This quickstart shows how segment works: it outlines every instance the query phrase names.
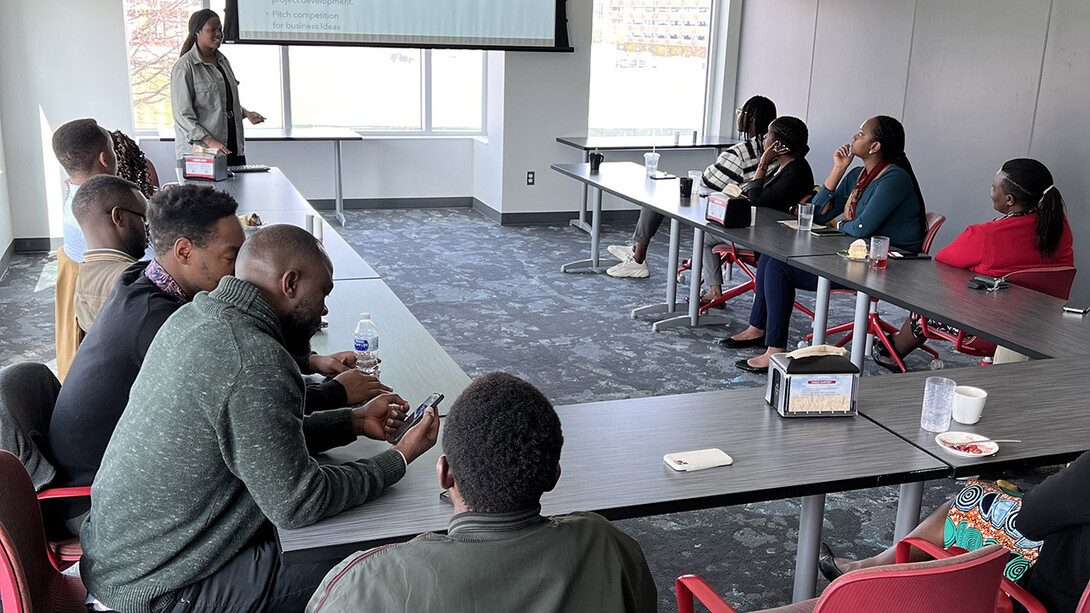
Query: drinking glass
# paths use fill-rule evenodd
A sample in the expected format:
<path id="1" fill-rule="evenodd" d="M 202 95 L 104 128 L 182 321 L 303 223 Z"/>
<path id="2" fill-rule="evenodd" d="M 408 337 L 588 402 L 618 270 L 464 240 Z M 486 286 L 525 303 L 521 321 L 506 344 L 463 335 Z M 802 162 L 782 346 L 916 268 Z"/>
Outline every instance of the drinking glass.
<path id="1" fill-rule="evenodd" d="M 942 377 L 928 377 L 925 382 L 925 389 L 922 408 L 921 423 L 921 428 L 928 431 L 939 433 L 948 431 L 950 427 L 956 382 L 950 379 Z"/>
<path id="2" fill-rule="evenodd" d="M 886 269 L 890 242 L 889 237 L 881 236 L 873 236 L 871 240 L 869 256 L 869 267 L 876 269 Z"/>
<path id="3" fill-rule="evenodd" d="M 809 232 L 812 227 L 814 212 L 814 205 L 811 203 L 805 203 L 798 206 L 798 231 L 803 232 Z"/>

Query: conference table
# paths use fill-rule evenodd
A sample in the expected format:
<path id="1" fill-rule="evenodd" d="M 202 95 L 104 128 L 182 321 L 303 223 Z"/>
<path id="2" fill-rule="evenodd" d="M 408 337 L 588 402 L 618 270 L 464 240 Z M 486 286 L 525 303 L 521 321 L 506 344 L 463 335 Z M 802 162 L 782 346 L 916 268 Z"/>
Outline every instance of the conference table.
<path id="1" fill-rule="evenodd" d="M 728 228 L 705 221 L 706 199 L 681 199 L 677 180 L 654 180 L 647 178 L 643 166 L 629 162 L 603 164 L 598 173 L 591 173 L 588 164 L 556 164 L 552 169 L 595 188 L 598 200 L 606 192 L 671 218 L 671 244 L 665 304 L 636 309 L 632 315 L 653 312 L 674 313 L 676 289 L 677 240 L 680 223 L 694 228 L 693 260 L 694 279 L 702 262 L 702 241 L 706 231 L 819 276 L 813 331 L 815 344 L 823 344 L 827 322 L 829 292 L 832 282 L 857 291 L 851 359 L 861 369 L 867 344 L 867 320 L 871 296 L 926 315 L 1038 359 L 1090 353 L 1090 327 L 1085 316 L 1064 313 L 1062 300 L 1017 286 L 991 293 L 969 290 L 965 283 L 976 274 L 927 259 L 889 259 L 886 270 L 871 269 L 865 262 L 854 262 L 838 255 L 855 239 L 849 236 L 817 237 L 785 228 L 778 222 L 791 218 L 786 214 L 758 208 L 756 225 L 744 228 Z M 656 322 L 655 331 L 677 323 L 682 318 L 687 325 L 700 325 L 708 321 L 699 315 L 699 283 L 690 283 L 689 316 Z M 592 256 L 596 255 L 596 246 L 592 241 Z"/>
<path id="2" fill-rule="evenodd" d="M 755 225 L 744 228 L 727 229 L 705 219 L 707 199 L 694 193 L 690 198 L 681 198 L 678 180 L 649 179 L 643 166 L 629 162 L 602 163 L 598 172 L 591 172 L 589 164 L 554 164 L 550 168 L 581 183 L 594 190 L 594 213 L 590 255 L 594 266 L 598 266 L 600 225 L 599 217 L 602 194 L 607 193 L 670 218 L 670 242 L 668 250 L 667 282 L 664 302 L 638 307 L 631 312 L 632 317 L 658 313 L 672 314 L 685 305 L 676 301 L 676 276 L 681 224 L 693 228 L 692 276 L 697 279 L 703 263 L 704 236 L 708 233 L 785 262 L 794 257 L 836 254 L 847 249 L 854 238 L 847 236 L 816 237 L 807 232 L 791 231 L 779 222 L 795 219 L 786 213 L 765 208 L 757 209 Z M 699 283 L 691 283 L 686 315 L 659 320 L 651 324 L 654 331 L 682 325 L 694 326 L 727 324 L 729 320 L 720 316 L 699 314 Z M 823 340 L 827 322 L 829 281 L 819 279 L 818 300 L 813 328 L 819 343 Z"/>
<path id="3" fill-rule="evenodd" d="M 591 153 L 608 151 L 667 150 L 677 150 L 720 149 L 738 144 L 739 140 L 730 137 L 715 135 L 700 135 L 695 130 L 687 133 L 679 132 L 677 144 L 672 136 L 599 136 L 557 137 L 556 142 L 581 150 L 583 154 L 583 163 L 589 163 Z M 569 224 L 592 234 L 594 233 L 593 227 L 586 222 L 588 200 L 587 188 L 584 188 L 578 218 L 570 220 Z"/>
<path id="4" fill-rule="evenodd" d="M 353 130 L 345 128 L 322 127 L 306 128 L 274 128 L 253 127 L 245 129 L 245 141 L 255 141 L 276 142 L 327 141 L 333 144 L 335 180 L 335 206 L 336 216 L 343 227 L 346 223 L 343 200 L 342 161 L 342 144 L 346 141 L 362 141 L 363 137 Z M 174 142 L 175 134 L 173 129 L 161 129 L 158 134 L 160 142 Z M 249 163 L 257 163 L 251 155 Z M 259 207 L 268 209 L 274 207 Z"/>
<path id="5" fill-rule="evenodd" d="M 557 407 L 565 437 L 561 460 L 562 476 L 556 488 L 542 497 L 542 514 L 550 515 L 593 510 L 612 520 L 802 496 L 802 508 L 794 591 L 796 599 L 810 598 L 815 590 L 825 493 L 928 480 L 949 475 L 949 466 L 861 416 L 817 419 L 782 419 L 764 402 L 763 389 L 736 389 L 680 395 L 598 402 Z M 452 507 L 440 501 L 434 466 L 441 452 L 439 444 L 410 465 L 406 476 L 376 499 L 302 529 L 277 531 L 284 558 L 290 562 L 342 557 L 356 550 L 409 539 L 424 531 L 444 531 L 452 515 Z M 734 465 L 689 473 L 673 471 L 662 460 L 664 453 L 718 447 L 732 456 Z M 363 440 L 327 453 L 326 461 L 344 461 L 375 455 L 389 446 L 376 441 Z"/>
<path id="6" fill-rule="evenodd" d="M 860 385 L 859 404 L 861 414 L 898 437 L 951 467 L 949 476 L 959 478 L 983 474 L 999 474 L 1029 467 L 1050 466 L 1069 462 L 1090 448 L 1090 404 L 1084 392 L 1081 378 L 1090 375 L 1090 365 L 1083 356 L 1008 364 L 879 377 L 882 385 Z M 974 433 L 993 439 L 1017 439 L 1021 443 L 1002 443 L 998 453 L 992 456 L 962 457 L 947 452 L 935 441 L 936 434 L 920 428 L 920 403 L 926 378 L 935 374 L 950 378 L 959 384 L 983 388 L 988 394 L 981 420 L 972 426 L 951 422 L 950 430 Z M 923 483 L 906 483 L 901 487 L 894 541 L 900 540 L 918 523 Z"/>

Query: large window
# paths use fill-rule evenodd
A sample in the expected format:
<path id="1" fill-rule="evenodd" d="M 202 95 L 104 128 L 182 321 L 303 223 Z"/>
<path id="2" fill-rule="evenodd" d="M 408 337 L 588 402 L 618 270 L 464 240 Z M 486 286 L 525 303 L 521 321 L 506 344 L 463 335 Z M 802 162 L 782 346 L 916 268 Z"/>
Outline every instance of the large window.
<path id="1" fill-rule="evenodd" d="M 343 47 L 282 47 L 270 45 L 224 45 L 221 51 L 229 58 L 239 81 L 239 99 L 245 107 L 266 116 L 266 127 L 284 127 L 288 120 L 293 127 L 337 126 L 385 134 L 479 133 L 483 130 L 485 53 L 478 50 L 431 50 Z M 134 123 L 137 132 L 152 132 L 173 126 L 170 98 L 170 71 L 179 54 L 189 15 L 204 6 L 204 0 L 124 0 L 126 15 Z"/>
<path id="2" fill-rule="evenodd" d="M 702 130 L 704 122 L 708 51 L 711 34 L 712 0 L 594 0 L 592 30 L 591 73 L 588 127 L 590 135 L 658 135 Z"/>

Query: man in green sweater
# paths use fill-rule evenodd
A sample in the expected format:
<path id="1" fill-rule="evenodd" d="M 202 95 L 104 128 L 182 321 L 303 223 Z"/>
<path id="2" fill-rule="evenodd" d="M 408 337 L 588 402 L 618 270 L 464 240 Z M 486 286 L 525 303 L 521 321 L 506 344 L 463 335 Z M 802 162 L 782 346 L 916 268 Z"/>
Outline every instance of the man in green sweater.
<path id="1" fill-rule="evenodd" d="M 543 518 L 539 501 L 543 493 L 552 490 L 560 476 L 560 458 L 563 439 L 559 417 L 545 396 L 529 382 L 497 371 L 475 380 L 452 405 L 443 430 L 443 452 L 436 467 L 440 486 L 448 490 L 455 511 L 446 535 L 427 533 L 406 543 L 355 553 L 330 571 L 307 605 L 307 613 L 414 612 L 476 613 L 481 611 L 542 612 L 651 613 L 657 610 L 657 591 L 639 544 L 600 516 L 589 512 Z"/>
<path id="2" fill-rule="evenodd" d="M 299 611 L 332 563 L 282 565 L 271 527 L 300 528 L 373 498 L 402 477 L 408 464 L 436 443 L 439 419 L 433 410 L 394 447 L 376 457 L 323 467 L 308 455 L 303 429 L 303 380 L 293 355 L 305 354 L 326 310 L 324 301 L 333 288 L 332 264 L 319 243 L 301 228 L 274 225 L 257 231 L 239 250 L 235 276 L 224 277 L 214 292 L 201 293 L 167 319 L 152 342 L 94 482 L 91 511 L 82 528 L 82 577 L 90 593 L 109 608 L 126 613 L 158 613 L 169 611 Z M 384 440 L 401 425 L 407 405 L 394 393 L 371 400 L 360 414 L 359 430 L 372 439 Z"/>

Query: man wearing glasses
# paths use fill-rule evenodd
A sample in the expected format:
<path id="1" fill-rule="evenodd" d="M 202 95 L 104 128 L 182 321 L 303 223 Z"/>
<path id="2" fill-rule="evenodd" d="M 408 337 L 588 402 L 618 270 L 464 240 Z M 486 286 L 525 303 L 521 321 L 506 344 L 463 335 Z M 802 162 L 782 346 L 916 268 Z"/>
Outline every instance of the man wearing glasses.
<path id="1" fill-rule="evenodd" d="M 94 320 L 123 271 L 143 256 L 148 243 L 146 221 L 146 200 L 135 184 L 115 176 L 103 174 L 87 179 L 73 198 L 72 209 L 85 238 L 87 248 L 76 280 L 73 303 L 78 324 L 85 333 L 89 331 Z"/>

